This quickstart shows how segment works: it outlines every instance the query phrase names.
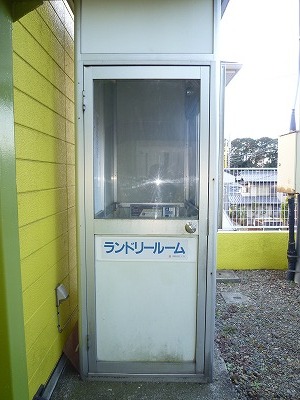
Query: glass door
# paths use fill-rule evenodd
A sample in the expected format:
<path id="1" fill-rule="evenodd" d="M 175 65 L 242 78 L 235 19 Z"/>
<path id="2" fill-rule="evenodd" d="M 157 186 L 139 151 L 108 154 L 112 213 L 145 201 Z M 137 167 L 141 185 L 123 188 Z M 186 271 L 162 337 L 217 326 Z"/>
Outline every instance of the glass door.
<path id="1" fill-rule="evenodd" d="M 96 219 L 181 219 L 186 218 L 198 219 L 198 210 L 199 206 L 198 195 L 199 178 L 198 173 L 200 81 L 195 79 L 153 79 L 149 80 L 133 79 L 106 80 L 100 79 L 94 81 L 93 89 L 94 93 L 94 210 Z"/>
<path id="2" fill-rule="evenodd" d="M 90 373 L 111 374 L 195 374 L 203 369 L 204 358 L 205 310 L 205 252 L 200 254 L 199 249 L 205 249 L 208 202 L 208 151 L 209 135 L 208 112 L 208 77 L 209 71 L 207 67 L 85 67 L 85 93 L 87 104 L 84 116 L 85 140 L 85 175 L 87 290 L 87 309 L 90 350 L 89 355 Z"/>

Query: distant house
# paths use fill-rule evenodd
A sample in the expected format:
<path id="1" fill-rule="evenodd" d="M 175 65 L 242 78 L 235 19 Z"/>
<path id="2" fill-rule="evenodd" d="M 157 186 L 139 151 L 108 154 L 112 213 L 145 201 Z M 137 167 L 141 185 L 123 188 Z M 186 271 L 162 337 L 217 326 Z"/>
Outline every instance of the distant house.
<path id="1" fill-rule="evenodd" d="M 276 226 L 281 225 L 280 212 L 282 200 L 277 192 L 277 169 L 272 169 L 268 170 L 264 169 L 244 169 L 242 170 L 234 169 L 230 171 L 232 176 L 235 176 L 235 182 L 224 185 L 224 202 L 226 201 L 224 208 L 235 225 L 248 226 L 257 226 L 261 225 L 270 226 Z M 230 172 L 227 169 L 227 174 Z"/>

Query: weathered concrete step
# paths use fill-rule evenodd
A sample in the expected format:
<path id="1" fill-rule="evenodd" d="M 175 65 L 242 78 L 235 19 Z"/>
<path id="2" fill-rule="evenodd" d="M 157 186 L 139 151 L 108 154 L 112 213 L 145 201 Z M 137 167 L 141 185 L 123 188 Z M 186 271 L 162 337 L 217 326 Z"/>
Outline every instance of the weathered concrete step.
<path id="1" fill-rule="evenodd" d="M 217 282 L 228 283 L 237 283 L 241 281 L 239 277 L 233 272 L 235 271 L 227 270 L 220 270 L 222 271 L 217 271 L 216 276 L 216 278 Z"/>

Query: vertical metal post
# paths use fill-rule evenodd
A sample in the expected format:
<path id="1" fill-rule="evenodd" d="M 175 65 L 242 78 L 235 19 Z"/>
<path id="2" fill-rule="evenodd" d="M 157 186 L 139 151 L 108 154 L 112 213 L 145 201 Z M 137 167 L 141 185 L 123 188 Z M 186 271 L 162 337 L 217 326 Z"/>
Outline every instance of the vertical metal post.
<path id="1" fill-rule="evenodd" d="M 299 213 L 300 207 L 300 196 L 298 193 L 297 198 L 297 213 L 296 236 L 296 248 L 297 254 L 300 254 L 300 217 Z M 300 267 L 299 258 L 297 257 L 295 268 L 295 271 L 294 282 L 299 284 L 300 282 Z"/>
<path id="2" fill-rule="evenodd" d="M 294 280 L 296 263 L 297 261 L 297 255 L 295 243 L 295 231 L 294 233 L 295 225 L 295 196 L 296 195 L 292 194 L 288 196 L 288 211 L 289 233 L 289 237 L 287 254 L 288 262 L 288 267 L 287 280 L 291 281 Z"/>
<path id="3" fill-rule="evenodd" d="M 224 186 L 224 137 L 225 139 L 224 132 L 224 123 L 225 101 L 225 97 L 226 75 L 226 65 L 221 65 L 221 71 L 220 94 L 220 103 L 219 108 L 220 106 L 219 133 L 219 148 L 218 181 L 219 185 L 218 192 L 219 193 L 218 200 L 218 205 L 217 228 L 222 230 L 223 216 L 223 200 L 224 192 L 223 194 Z"/>

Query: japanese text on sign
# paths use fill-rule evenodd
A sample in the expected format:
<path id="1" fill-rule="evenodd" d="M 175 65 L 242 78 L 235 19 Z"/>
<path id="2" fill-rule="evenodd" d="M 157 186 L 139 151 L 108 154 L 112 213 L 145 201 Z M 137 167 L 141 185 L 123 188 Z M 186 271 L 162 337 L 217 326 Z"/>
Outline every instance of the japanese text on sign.
<path id="1" fill-rule="evenodd" d="M 178 242 L 174 245 L 163 245 L 160 241 L 156 241 L 149 245 L 142 241 L 129 242 L 127 241 L 120 243 L 116 241 L 104 241 L 104 247 L 106 254 L 112 253 L 116 254 L 121 253 L 126 254 L 133 253 L 137 255 L 146 252 L 151 252 L 154 254 L 161 254 L 165 252 L 171 255 L 185 255 L 186 252 L 183 246 Z"/>
<path id="2" fill-rule="evenodd" d="M 195 259 L 197 250 L 196 240 L 193 240 L 185 238 L 163 237 L 107 237 L 95 236 L 95 255 L 97 260 L 122 260 L 126 261 L 143 260 L 171 260 L 180 262 L 185 261 L 191 261 Z"/>

